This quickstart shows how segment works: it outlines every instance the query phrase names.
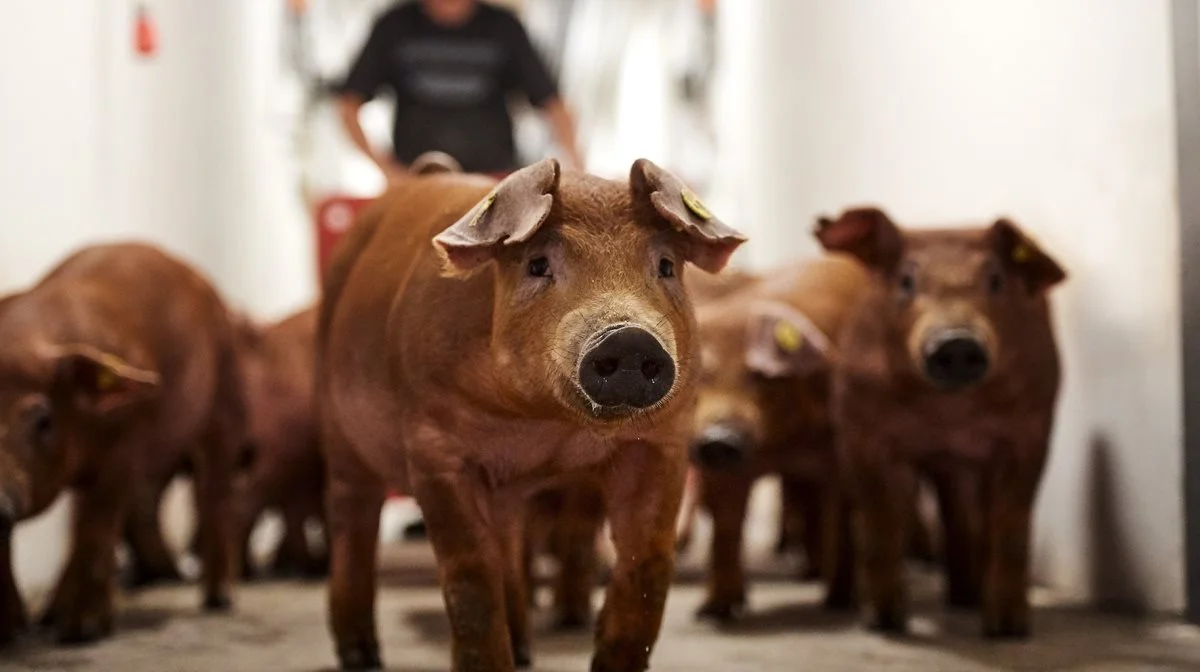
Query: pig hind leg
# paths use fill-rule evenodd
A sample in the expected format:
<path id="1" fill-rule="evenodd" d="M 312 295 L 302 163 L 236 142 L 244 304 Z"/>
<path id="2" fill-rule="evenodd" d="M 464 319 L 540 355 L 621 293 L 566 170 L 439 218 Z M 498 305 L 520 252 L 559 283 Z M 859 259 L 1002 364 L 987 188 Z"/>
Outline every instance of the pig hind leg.
<path id="1" fill-rule="evenodd" d="M 556 607 L 556 629 L 571 630 L 582 628 L 591 622 L 592 614 L 591 596 L 596 582 L 596 566 L 597 562 L 596 541 L 603 523 L 603 507 L 602 494 L 597 487 L 581 486 L 568 491 L 565 499 L 566 505 L 559 515 L 559 533 L 555 550 L 559 560 L 559 571 L 555 593 Z"/>
<path id="2" fill-rule="evenodd" d="M 132 564 L 132 569 L 128 582 L 129 587 L 134 588 L 159 583 L 174 583 L 182 580 L 173 554 L 168 547 L 162 532 L 159 513 L 163 494 L 170 481 L 170 477 L 148 479 L 148 483 L 138 487 L 125 526 L 125 538 L 129 547 Z"/>
<path id="3" fill-rule="evenodd" d="M 231 606 L 231 586 L 238 564 L 239 546 L 233 488 L 239 455 L 244 444 L 245 428 L 245 409 L 241 393 L 242 387 L 233 347 L 226 344 L 219 347 L 217 361 L 217 383 L 212 410 L 200 444 L 193 457 L 195 476 L 194 490 L 202 556 L 203 607 L 207 610 L 224 610 Z"/>
<path id="4" fill-rule="evenodd" d="M 0 646 L 10 643 L 27 624 L 27 615 L 22 597 L 16 585 L 12 569 L 11 540 L 13 530 L 9 529 L 0 532 Z"/>

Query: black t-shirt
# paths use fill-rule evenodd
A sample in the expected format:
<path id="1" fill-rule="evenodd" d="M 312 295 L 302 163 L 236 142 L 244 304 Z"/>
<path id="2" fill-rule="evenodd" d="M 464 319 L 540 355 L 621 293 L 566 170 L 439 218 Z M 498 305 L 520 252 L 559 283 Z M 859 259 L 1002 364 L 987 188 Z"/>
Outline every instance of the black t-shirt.
<path id="1" fill-rule="evenodd" d="M 378 19 L 342 88 L 368 101 L 386 87 L 396 95 L 393 141 L 396 158 L 407 165 L 423 152 L 436 150 L 452 155 L 468 172 L 502 172 L 517 168 L 512 119 L 507 106 L 507 95 L 518 91 L 539 107 L 557 95 L 555 82 L 538 56 L 519 20 L 509 11 L 480 2 L 466 24 L 449 28 L 437 25 L 425 13 L 419 2 L 413 1 L 396 6 Z"/>

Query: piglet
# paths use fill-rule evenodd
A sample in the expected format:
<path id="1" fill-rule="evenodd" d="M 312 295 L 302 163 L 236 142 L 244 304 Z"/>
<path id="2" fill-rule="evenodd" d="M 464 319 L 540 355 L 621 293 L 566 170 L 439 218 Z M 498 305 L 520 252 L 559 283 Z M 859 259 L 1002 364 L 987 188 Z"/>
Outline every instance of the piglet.
<path id="1" fill-rule="evenodd" d="M 307 308 L 271 325 L 260 326 L 242 317 L 239 321 L 237 345 L 244 383 L 248 420 L 243 469 L 237 484 L 240 529 L 243 541 L 244 575 L 251 575 L 249 537 L 257 520 L 267 510 L 279 511 L 284 521 L 284 533 L 271 570 L 280 575 L 320 576 L 327 571 L 327 558 L 310 547 L 306 534 L 306 524 L 312 520 L 324 527 L 324 468 L 317 440 L 317 425 L 314 405 L 316 308 Z"/>
<path id="2" fill-rule="evenodd" d="M 204 603 L 206 609 L 228 608 L 234 551 L 229 526 L 234 460 L 244 429 L 244 412 L 230 320 L 225 306 L 209 282 L 185 263 L 141 243 L 92 246 L 71 256 L 31 288 L 5 300 L 0 307 L 0 542 L 0 639 L 10 640 L 25 621 L 25 611 L 14 585 L 9 551 L 12 526 L 45 510 L 63 490 L 76 494 L 69 558 L 44 620 L 55 627 L 61 642 L 86 642 L 109 634 L 113 627 L 114 550 L 141 483 L 162 454 L 188 453 L 195 470 L 197 507 L 202 538 Z"/>
<path id="3" fill-rule="evenodd" d="M 708 272 L 718 272 L 745 238 L 712 215 L 678 179 L 645 159 L 633 163 L 628 183 L 568 172 L 550 158 L 520 170 L 498 183 L 479 176 L 441 173 L 402 181 L 365 212 L 335 252 L 323 293 L 318 325 L 318 405 L 328 476 L 327 512 L 331 535 L 330 621 L 341 667 L 348 670 L 380 667 L 374 610 L 377 529 L 381 504 L 392 486 L 414 496 L 421 507 L 437 560 L 452 633 L 452 668 L 458 672 L 504 670 L 529 663 L 527 597 L 522 592 L 522 538 L 512 520 L 524 515 L 527 496 L 562 479 L 591 478 L 598 482 L 619 556 L 597 624 L 593 672 L 628 672 L 646 669 L 658 633 L 673 568 L 674 525 L 684 482 L 696 349 L 692 309 L 682 284 L 687 261 Z"/>
<path id="4" fill-rule="evenodd" d="M 905 631 L 909 604 L 900 562 L 912 517 L 909 505 L 919 476 L 929 477 L 936 487 L 943 526 L 949 603 L 968 607 L 982 602 L 984 636 L 1021 638 L 1030 634 L 1029 562 L 1032 510 L 1048 451 L 1061 370 L 1046 292 L 1066 278 L 1063 269 L 1013 222 L 1003 218 L 982 229 L 904 231 L 877 208 L 857 208 L 819 221 L 816 234 L 825 248 L 855 256 L 871 273 L 870 286 L 838 342 L 841 358 L 834 377 L 833 406 L 843 460 L 852 484 L 860 524 L 857 536 L 866 598 L 872 609 L 871 624 L 882 631 Z"/>

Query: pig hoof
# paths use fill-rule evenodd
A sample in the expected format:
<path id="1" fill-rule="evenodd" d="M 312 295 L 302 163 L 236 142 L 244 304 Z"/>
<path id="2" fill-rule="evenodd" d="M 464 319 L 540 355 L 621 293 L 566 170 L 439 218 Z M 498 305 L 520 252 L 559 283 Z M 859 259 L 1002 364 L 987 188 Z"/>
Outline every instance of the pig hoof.
<path id="1" fill-rule="evenodd" d="M 554 630 L 562 632 L 569 632 L 578 631 L 586 629 L 589 624 L 589 618 L 583 615 L 571 613 L 564 613 L 559 616 L 554 625 Z"/>
<path id="2" fill-rule="evenodd" d="M 513 655 L 515 667 L 520 668 L 527 668 L 531 666 L 532 660 L 528 644 L 518 645 L 513 645 Z"/>
<path id="3" fill-rule="evenodd" d="M 232 607 L 232 602 L 228 595 L 222 594 L 212 594 L 204 596 L 203 609 L 210 612 L 222 612 L 229 611 Z"/>
<path id="4" fill-rule="evenodd" d="M 111 632 L 111 619 L 99 616 L 93 616 L 80 619 L 73 619 L 60 629 L 58 636 L 59 643 L 67 645 L 74 645 L 91 643 L 108 636 Z"/>
<path id="5" fill-rule="evenodd" d="M 828 611 L 832 611 L 836 612 L 852 610 L 855 606 L 855 602 L 853 594 L 847 591 L 832 591 L 827 594 L 823 602 L 823 608 Z"/>
<path id="6" fill-rule="evenodd" d="M 954 609 L 977 609 L 981 604 L 981 597 L 977 591 L 956 590 L 952 590 L 947 593 L 946 602 L 947 606 Z"/>
<path id="7" fill-rule="evenodd" d="M 1028 624 L 1014 622 L 1008 619 L 1002 619 L 997 623 L 985 624 L 983 634 L 985 638 L 995 640 L 1004 640 L 1015 641 L 1028 639 L 1031 635 L 1031 630 Z"/>
<path id="8" fill-rule="evenodd" d="M 726 624 L 734 622 L 741 614 L 743 608 L 741 604 L 710 601 L 704 604 L 696 613 L 697 620 L 709 620 L 721 624 Z"/>
<path id="9" fill-rule="evenodd" d="M 382 664 L 377 645 L 373 644 L 363 644 L 340 649 L 338 655 L 340 670 L 382 670 Z"/>
<path id="10" fill-rule="evenodd" d="M 869 625 L 870 630 L 883 634 L 892 635 L 903 635 L 907 634 L 907 619 L 902 615 L 896 612 L 885 612 L 876 615 Z"/>

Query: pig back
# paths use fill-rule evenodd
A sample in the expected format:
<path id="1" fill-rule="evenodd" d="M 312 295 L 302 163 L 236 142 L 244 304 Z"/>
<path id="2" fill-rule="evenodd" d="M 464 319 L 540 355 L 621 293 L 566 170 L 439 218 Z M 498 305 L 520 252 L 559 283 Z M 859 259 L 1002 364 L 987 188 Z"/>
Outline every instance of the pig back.
<path id="1" fill-rule="evenodd" d="M 833 253 L 824 255 L 765 275 L 758 285 L 756 294 L 762 299 L 782 301 L 801 312 L 832 341 L 836 342 L 848 319 L 861 301 L 869 284 L 869 274 L 857 261 L 845 255 Z"/>

